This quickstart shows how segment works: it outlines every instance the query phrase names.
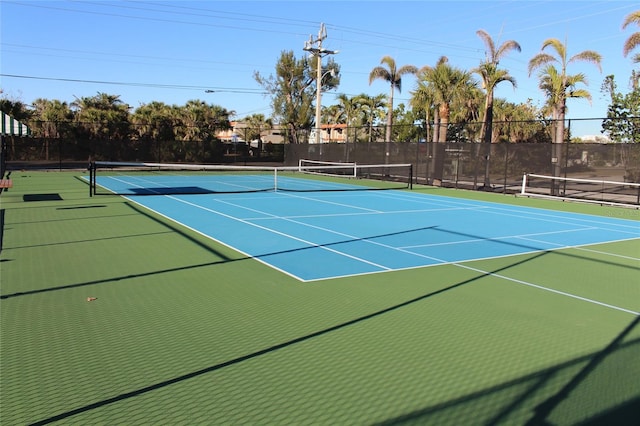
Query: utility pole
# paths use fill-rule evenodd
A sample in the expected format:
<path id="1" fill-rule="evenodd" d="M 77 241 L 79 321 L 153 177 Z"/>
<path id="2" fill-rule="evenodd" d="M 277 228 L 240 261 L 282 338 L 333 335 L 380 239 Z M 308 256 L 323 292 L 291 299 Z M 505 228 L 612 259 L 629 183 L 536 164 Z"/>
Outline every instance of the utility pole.
<path id="1" fill-rule="evenodd" d="M 323 76 L 322 71 L 322 57 L 331 54 L 337 54 L 338 51 L 327 50 L 322 47 L 322 42 L 327 36 L 325 25 L 322 22 L 320 28 L 316 41 L 311 35 L 309 40 L 305 42 L 305 46 L 303 50 L 307 51 L 317 58 L 316 89 L 316 99 L 315 128 L 315 143 L 322 143 L 321 128 L 321 96 L 322 80 Z M 333 70 L 328 71 L 334 74 Z M 317 48 L 313 46 L 317 44 Z"/>

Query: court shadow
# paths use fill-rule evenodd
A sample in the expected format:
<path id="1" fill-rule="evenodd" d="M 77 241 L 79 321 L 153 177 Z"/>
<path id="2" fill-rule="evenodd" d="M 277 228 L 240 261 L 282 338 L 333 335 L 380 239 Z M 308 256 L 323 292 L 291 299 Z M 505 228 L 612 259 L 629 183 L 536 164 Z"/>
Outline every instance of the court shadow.
<path id="1" fill-rule="evenodd" d="M 157 216 L 152 214 L 146 209 L 139 207 L 137 204 L 126 202 L 125 205 L 137 213 L 144 216 L 154 222 L 173 232 L 178 234 L 193 244 L 221 259 L 224 263 L 226 261 L 239 260 L 231 258 L 225 254 L 215 249 L 210 245 L 204 243 L 185 231 L 183 227 L 178 225 L 171 221 L 162 219 Z M 214 263 L 220 263 L 219 261 Z"/>
<path id="2" fill-rule="evenodd" d="M 460 419 L 473 419 L 472 424 L 491 425 L 522 424 L 528 426 L 545 426 L 565 424 L 592 426 L 609 425 L 632 426 L 637 424 L 640 396 L 635 389 L 634 377 L 630 373 L 636 370 L 628 364 L 631 359 L 640 360 L 640 338 L 624 342 L 620 341 L 637 324 L 635 320 L 633 325 L 624 330 L 615 340 L 615 344 L 607 346 L 602 352 L 581 356 L 521 377 L 435 405 L 430 406 L 376 423 L 375 426 L 391 426 L 425 424 L 470 424 Z M 557 388 L 557 382 L 566 384 L 560 391 L 541 403 L 548 388 Z M 586 363 L 585 367 L 576 375 L 575 370 Z M 598 376 L 593 378 L 594 383 L 587 383 L 590 376 Z M 626 390 L 621 388 L 620 384 L 626 384 Z M 603 388 L 603 378 L 607 386 Z M 533 415 L 527 420 L 528 413 Z"/>
<path id="3" fill-rule="evenodd" d="M 168 231 L 163 231 L 161 232 L 143 233 L 135 234 L 131 234 L 118 236 L 114 236 L 101 238 L 95 238 L 83 240 L 73 240 L 60 242 L 40 244 L 19 246 L 12 246 L 11 249 L 23 249 L 43 247 L 60 246 L 82 243 L 93 243 L 101 241 L 120 240 L 126 240 L 126 239 L 143 237 L 156 235 L 169 234 L 172 232 Z"/>
<path id="4" fill-rule="evenodd" d="M 64 207 L 60 207 L 55 210 L 74 210 L 87 209 L 100 208 L 104 208 L 108 206 L 103 204 L 104 205 L 86 205 L 78 206 Z"/>
<path id="5" fill-rule="evenodd" d="M 230 257 L 188 234 L 179 226 L 175 225 L 171 222 L 162 220 L 151 214 L 134 204 L 126 203 L 128 207 L 145 216 L 168 229 L 168 232 L 173 232 L 177 233 L 186 239 L 220 259 L 215 261 L 182 266 L 147 272 L 136 274 L 132 274 L 85 282 L 12 293 L 4 295 L 0 295 L 0 299 L 7 299 L 20 296 L 24 296 L 48 292 L 82 287 L 99 284 L 106 284 L 120 281 L 124 279 L 129 279 L 146 277 L 174 272 L 226 264 L 230 262 L 238 262 L 254 260 L 275 255 L 314 249 L 318 247 L 328 247 L 351 242 L 368 240 L 388 236 L 414 232 L 419 230 L 430 229 L 430 227 L 408 230 L 385 234 L 381 234 L 373 236 L 339 241 L 317 246 L 310 246 L 261 254 L 254 256 L 242 256 L 235 258 Z M 64 244 L 68 244 L 80 242 L 98 241 L 98 239 L 83 241 L 77 241 L 53 244 L 53 245 Z M 100 239 L 104 240 L 122 238 L 127 238 L 128 236 L 119 236 Z M 132 238 L 141 234 L 131 236 Z M 155 234 L 162 234 L 162 232 Z"/>
<path id="6" fill-rule="evenodd" d="M 23 195 L 23 202 L 49 201 L 61 201 L 62 197 L 57 193 L 44 193 L 42 194 L 27 194 Z"/>
<path id="7" fill-rule="evenodd" d="M 576 259 L 591 261 L 612 266 L 636 270 L 640 270 L 640 267 L 635 267 L 631 265 L 600 259 L 595 259 L 591 257 L 582 256 L 575 254 L 566 252 L 567 247 L 559 247 L 556 249 L 544 249 L 536 246 L 518 243 L 512 241 L 508 241 L 498 238 L 493 238 L 455 231 L 448 229 L 444 229 L 440 227 L 433 227 L 434 231 L 441 232 L 472 239 L 480 241 L 487 241 L 501 245 L 504 245 L 524 250 L 524 252 L 518 254 L 524 254 L 532 252 L 547 252 Z M 486 254 L 491 257 L 491 252 Z M 470 261 L 474 259 L 464 260 L 466 261 Z M 572 247 L 570 248 L 580 248 L 578 247 Z M 519 255 L 516 253 L 512 255 Z"/>
<path id="8" fill-rule="evenodd" d="M 2 252 L 3 244 L 4 229 L 5 221 L 5 209 L 0 209 L 0 253 Z"/>
<path id="9" fill-rule="evenodd" d="M 201 187 L 193 186 L 187 186 L 183 187 L 160 187 L 138 188 L 132 188 L 128 190 L 132 192 L 132 195 L 160 195 L 183 194 L 206 194 L 211 192 L 211 191 Z"/>
<path id="10" fill-rule="evenodd" d="M 131 274 L 124 276 L 114 277 L 86 282 L 26 291 L 4 295 L 0 295 L 0 300 L 14 297 L 100 284 L 115 282 L 125 279 L 144 277 L 229 263 L 265 258 L 270 256 L 315 249 L 319 247 L 330 247 L 359 241 L 363 241 L 427 230 L 442 232 L 479 240 L 491 241 L 517 247 L 527 253 L 537 253 L 542 254 L 551 253 L 608 264 L 618 267 L 640 269 L 634 267 L 604 260 L 596 260 L 555 250 L 542 250 L 538 247 L 496 239 L 444 229 L 434 226 L 406 230 L 357 238 L 351 238 L 319 245 L 313 245 L 278 251 L 259 254 L 252 256 L 243 256 L 232 258 L 208 244 L 196 238 L 187 232 L 179 225 L 169 220 L 164 220 L 152 214 L 148 211 L 134 203 L 127 202 L 124 204 L 136 213 L 144 216 L 169 230 L 178 234 L 187 240 L 220 259 L 215 261 L 182 266 L 137 274 Z M 526 260 L 529 261 L 540 257 L 536 256 Z M 459 262 L 466 262 L 474 259 L 470 259 Z"/>
<path id="11" fill-rule="evenodd" d="M 176 384 L 257 358 L 310 340 L 373 319 L 425 300 L 470 284 L 489 276 L 493 275 L 545 255 L 545 253 L 540 253 L 533 257 L 487 272 L 481 273 L 471 278 L 408 300 L 351 320 L 299 337 L 267 347 L 233 359 L 163 381 L 138 389 L 96 402 L 32 423 L 32 425 L 44 425 L 67 419 L 73 416 L 125 400 L 136 397 Z"/>
<path id="12" fill-rule="evenodd" d="M 631 350 L 623 352 L 624 341 L 640 323 L 640 316 L 636 316 L 634 320 L 600 352 L 593 355 L 587 364 L 561 388 L 558 392 L 535 408 L 535 413 L 526 426 L 534 426 L 552 424 L 554 416 L 566 417 L 565 411 L 575 408 L 576 403 L 571 400 L 574 395 L 579 395 L 581 400 L 591 400 L 595 405 L 606 395 L 617 392 L 625 383 L 635 379 L 627 377 L 629 370 L 637 371 L 640 360 L 640 348 L 638 344 L 630 346 Z M 614 424 L 619 425 L 637 423 L 640 418 L 640 391 L 638 391 L 638 383 L 634 382 L 630 385 L 637 390 L 635 400 L 628 401 L 602 413 L 598 413 L 588 424 Z M 635 416 L 625 417 L 635 409 Z M 635 367 L 630 364 L 635 362 Z"/>

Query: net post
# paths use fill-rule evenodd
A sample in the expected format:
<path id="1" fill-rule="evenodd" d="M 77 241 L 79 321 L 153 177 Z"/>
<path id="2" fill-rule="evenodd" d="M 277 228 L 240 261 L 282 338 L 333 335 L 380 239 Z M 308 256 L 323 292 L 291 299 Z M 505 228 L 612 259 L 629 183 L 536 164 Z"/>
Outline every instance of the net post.
<path id="1" fill-rule="evenodd" d="M 274 192 L 277 192 L 278 190 L 278 171 L 277 167 L 275 168 L 274 169 Z"/>
<path id="2" fill-rule="evenodd" d="M 89 164 L 89 196 L 91 197 L 94 195 L 95 191 L 95 163 L 96 162 L 92 161 Z"/>
<path id="3" fill-rule="evenodd" d="M 409 189 L 412 190 L 413 188 L 413 163 L 411 163 L 409 167 Z"/>
<path id="4" fill-rule="evenodd" d="M 523 174 L 523 177 L 521 189 L 521 195 L 524 195 L 525 193 L 526 186 L 527 182 L 527 173 Z"/>

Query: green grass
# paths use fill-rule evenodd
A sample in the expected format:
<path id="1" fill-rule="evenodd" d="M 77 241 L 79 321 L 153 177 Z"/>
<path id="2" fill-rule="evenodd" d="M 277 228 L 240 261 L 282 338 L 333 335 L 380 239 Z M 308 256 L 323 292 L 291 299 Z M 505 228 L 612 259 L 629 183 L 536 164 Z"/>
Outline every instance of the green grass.
<path id="1" fill-rule="evenodd" d="M 550 252 L 470 262 L 475 270 L 449 265 L 307 283 L 302 283 L 115 196 L 88 197 L 88 187 L 71 172 L 15 172 L 14 187 L 0 196 L 5 215 L 1 260 L 0 425 L 42 423 L 62 424 L 478 424 L 571 424 L 606 421 L 624 425 L 640 402 L 640 329 L 638 316 L 509 281 L 501 277 L 533 283 L 640 312 L 639 264 L 640 244 L 637 240 Z M 431 188 L 419 188 L 415 191 L 639 220 L 638 210 Z M 61 200 L 23 201 L 23 195 L 60 194 Z"/>

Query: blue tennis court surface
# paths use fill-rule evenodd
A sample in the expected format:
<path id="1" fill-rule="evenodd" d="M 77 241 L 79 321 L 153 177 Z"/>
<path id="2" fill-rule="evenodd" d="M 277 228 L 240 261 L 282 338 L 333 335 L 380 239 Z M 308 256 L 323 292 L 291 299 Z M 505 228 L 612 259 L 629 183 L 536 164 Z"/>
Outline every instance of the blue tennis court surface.
<path id="1" fill-rule="evenodd" d="M 459 199 L 408 191 L 381 191 L 311 192 L 307 193 L 273 192 L 196 195 L 151 195 L 127 197 L 132 201 L 302 281 L 309 281 L 437 265 L 640 238 L 640 225 L 634 221 Z"/>

